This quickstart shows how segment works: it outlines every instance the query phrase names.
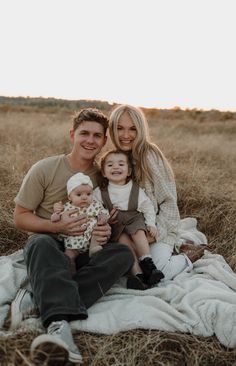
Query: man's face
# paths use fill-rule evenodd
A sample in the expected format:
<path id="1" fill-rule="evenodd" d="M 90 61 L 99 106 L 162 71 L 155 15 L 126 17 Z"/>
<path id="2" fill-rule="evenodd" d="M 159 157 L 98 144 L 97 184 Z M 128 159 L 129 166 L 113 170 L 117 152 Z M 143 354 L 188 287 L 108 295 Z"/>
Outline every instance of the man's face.
<path id="1" fill-rule="evenodd" d="M 86 160 L 93 160 L 97 154 L 101 151 L 102 148 L 105 144 L 107 139 L 104 134 L 104 130 L 102 125 L 96 122 L 92 121 L 85 121 L 80 124 L 75 131 L 71 129 L 70 134 L 71 139 L 73 142 L 73 150 L 81 159 Z"/>

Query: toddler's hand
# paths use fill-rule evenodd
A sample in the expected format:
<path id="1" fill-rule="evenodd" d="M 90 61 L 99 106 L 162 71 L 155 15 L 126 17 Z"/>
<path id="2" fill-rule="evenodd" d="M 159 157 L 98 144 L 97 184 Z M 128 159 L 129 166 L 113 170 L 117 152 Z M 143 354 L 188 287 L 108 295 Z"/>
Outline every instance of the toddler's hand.
<path id="1" fill-rule="evenodd" d="M 115 206 L 115 204 L 110 212 L 110 216 L 108 221 L 110 225 L 112 225 L 118 222 L 118 219 L 117 221 L 116 217 L 118 213 L 118 209 L 119 210 L 118 206 Z"/>
<path id="2" fill-rule="evenodd" d="M 151 226 L 147 226 L 147 230 L 149 235 L 153 238 L 155 238 L 157 234 L 157 230 L 156 227 Z"/>

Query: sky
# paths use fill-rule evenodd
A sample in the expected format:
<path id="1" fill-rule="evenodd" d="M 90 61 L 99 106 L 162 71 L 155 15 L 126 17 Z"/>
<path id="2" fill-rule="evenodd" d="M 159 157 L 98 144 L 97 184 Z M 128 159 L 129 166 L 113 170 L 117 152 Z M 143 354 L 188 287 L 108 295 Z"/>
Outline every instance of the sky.
<path id="1" fill-rule="evenodd" d="M 236 52 L 235 48 L 236 36 L 236 0 L 0 0 L 0 96 L 11 96 L 50 97 L 68 99 L 91 99 L 156 108 L 172 108 L 178 106 L 182 108 L 213 109 L 236 111 Z"/>

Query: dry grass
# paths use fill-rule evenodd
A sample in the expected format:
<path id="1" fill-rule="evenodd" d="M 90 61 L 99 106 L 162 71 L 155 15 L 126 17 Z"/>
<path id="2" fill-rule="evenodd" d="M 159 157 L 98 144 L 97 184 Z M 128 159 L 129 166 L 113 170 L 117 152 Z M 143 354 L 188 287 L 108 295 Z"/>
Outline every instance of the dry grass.
<path id="1" fill-rule="evenodd" d="M 212 250 L 225 256 L 226 260 L 236 269 L 236 232 L 235 221 L 236 213 L 235 170 L 236 154 L 235 138 L 236 134 L 236 120 L 228 118 L 221 120 L 218 114 L 217 120 L 208 117 L 200 118 L 200 114 L 181 113 L 181 118 L 173 118 L 173 112 L 163 116 L 152 110 L 148 114 L 152 138 L 162 149 L 171 162 L 175 173 L 178 191 L 179 205 L 182 217 L 192 216 L 198 218 L 199 228 L 206 233 Z M 66 152 L 70 148 L 68 134 L 70 113 L 65 109 L 54 108 L 48 110 L 30 107 L 18 109 L 9 107 L 0 109 L 0 229 L 0 255 L 9 254 L 23 247 L 26 236 L 14 228 L 12 214 L 14 205 L 13 200 L 18 190 L 24 175 L 30 166 L 39 159 L 51 155 Z M 121 365 L 134 366 L 153 365 L 217 365 L 221 366 L 236 365 L 236 350 L 230 350 L 220 345 L 215 337 L 204 338 L 185 334 L 151 331 L 135 330 L 110 336 L 82 333 L 75 336 L 85 360 L 84 364 L 94 366 Z M 2 366 L 34 365 L 29 358 L 29 346 L 35 334 L 22 333 L 8 339 L 0 338 L 0 362 Z"/>
<path id="2" fill-rule="evenodd" d="M 113 335 L 95 335 L 83 332 L 74 337 L 76 342 L 79 346 L 84 358 L 83 366 L 142 366 L 146 365 L 157 366 L 196 366 L 200 365 L 205 366 L 228 366 L 236 364 L 236 350 L 227 350 L 213 337 L 204 338 L 183 334 L 143 330 L 135 330 Z M 30 361 L 29 356 L 29 345 L 35 336 L 35 333 L 28 333 L 23 335 L 19 334 L 9 340 L 1 340 L 0 356 L 1 360 L 1 366 L 34 366 L 35 364 Z M 49 366 L 48 362 L 36 361 L 36 366 Z M 59 362 L 57 362 L 54 366 L 59 366 Z"/>

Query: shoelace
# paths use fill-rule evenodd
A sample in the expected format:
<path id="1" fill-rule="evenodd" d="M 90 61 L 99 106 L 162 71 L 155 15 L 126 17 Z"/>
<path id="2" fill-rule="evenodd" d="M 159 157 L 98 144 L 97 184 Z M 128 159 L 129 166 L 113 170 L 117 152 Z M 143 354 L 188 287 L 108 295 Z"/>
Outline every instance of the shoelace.
<path id="1" fill-rule="evenodd" d="M 48 334 L 60 334 L 61 332 L 62 327 L 62 323 L 59 321 L 55 321 L 57 322 L 52 322 L 49 327 L 48 330 Z"/>

